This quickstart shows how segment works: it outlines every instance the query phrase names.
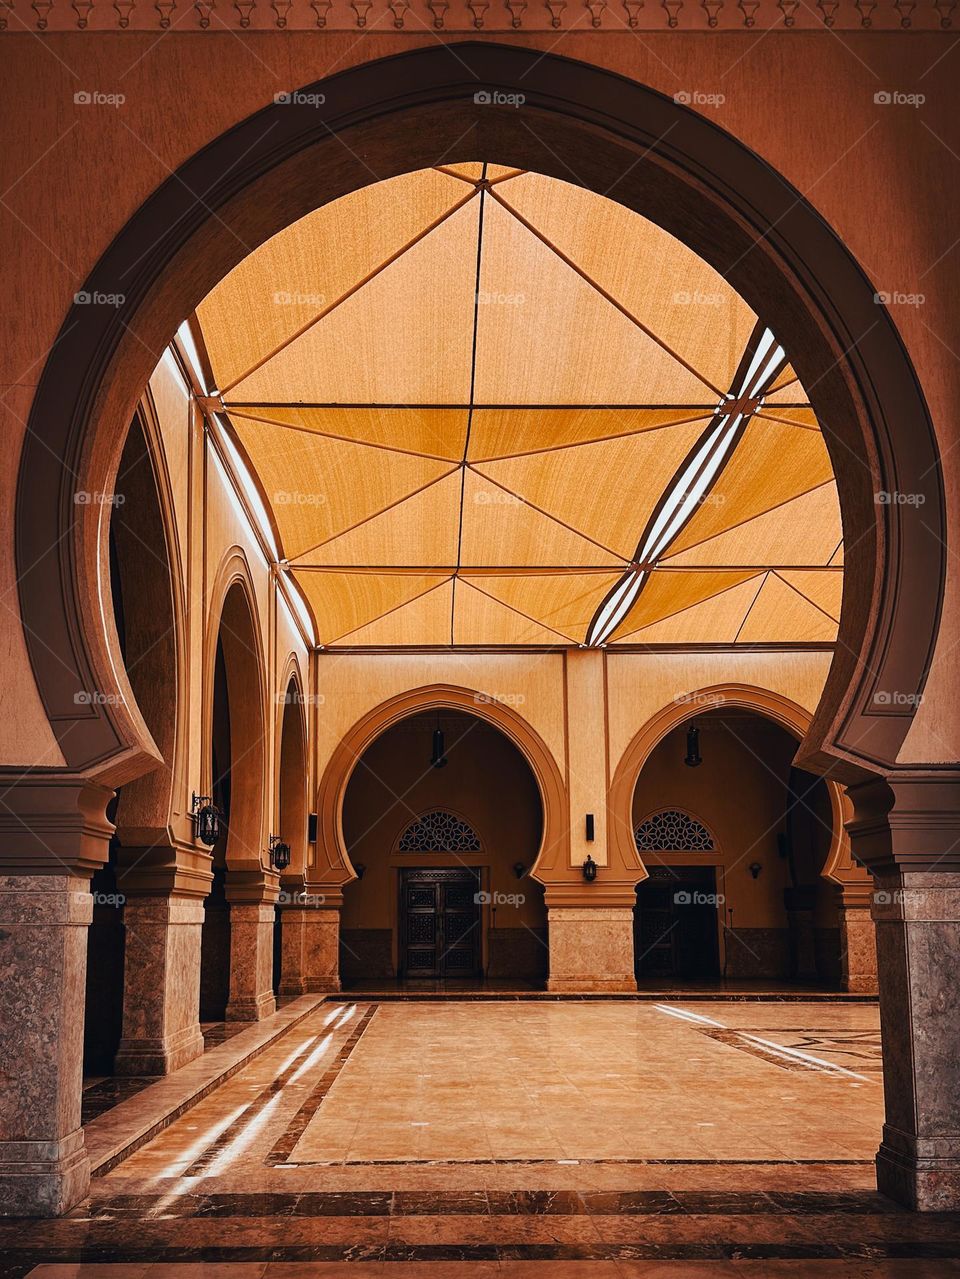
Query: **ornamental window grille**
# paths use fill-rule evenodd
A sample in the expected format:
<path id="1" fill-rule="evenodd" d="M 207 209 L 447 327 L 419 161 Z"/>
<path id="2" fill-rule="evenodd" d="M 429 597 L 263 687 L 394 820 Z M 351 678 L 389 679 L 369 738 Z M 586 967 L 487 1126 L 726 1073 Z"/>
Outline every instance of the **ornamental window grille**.
<path id="1" fill-rule="evenodd" d="M 434 810 L 423 815 L 410 824 L 403 833 L 398 844 L 398 852 L 466 852 L 481 851 L 479 836 L 469 824 L 445 810 Z"/>
<path id="2" fill-rule="evenodd" d="M 712 835 L 704 825 L 689 814 L 680 810 L 668 809 L 656 813 L 647 818 L 635 828 L 634 837 L 638 852 L 691 852 L 716 851 L 716 845 Z"/>

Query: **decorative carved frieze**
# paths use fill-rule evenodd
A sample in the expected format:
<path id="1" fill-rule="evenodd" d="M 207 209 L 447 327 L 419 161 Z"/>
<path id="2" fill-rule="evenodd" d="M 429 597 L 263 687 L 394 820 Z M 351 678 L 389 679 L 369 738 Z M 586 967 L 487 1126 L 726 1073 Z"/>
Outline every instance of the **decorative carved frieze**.
<path id="1" fill-rule="evenodd" d="M 665 0 L 491 0 L 267 0 L 235 0 L 229 5 L 219 5 L 213 0 L 69 0 L 0 0 L 0 32 L 151 31 L 191 32 L 292 30 L 387 31 L 420 34 L 427 32 L 593 31 L 662 30 L 735 32 L 781 30 L 882 31 L 907 30 L 951 31 L 957 0 L 817 0 L 816 4 L 802 4 L 797 0 Z"/>

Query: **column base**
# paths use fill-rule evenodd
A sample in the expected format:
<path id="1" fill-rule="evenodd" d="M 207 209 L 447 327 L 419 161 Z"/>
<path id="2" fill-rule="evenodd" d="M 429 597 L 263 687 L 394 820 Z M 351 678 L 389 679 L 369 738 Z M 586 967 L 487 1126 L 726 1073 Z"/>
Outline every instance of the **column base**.
<path id="1" fill-rule="evenodd" d="M 198 1024 L 184 1028 L 181 1032 L 158 1039 L 121 1039 L 114 1063 L 114 1074 L 126 1076 L 161 1075 L 169 1074 L 201 1056 L 204 1050 L 204 1040 Z"/>
<path id="2" fill-rule="evenodd" d="M 282 978 L 279 987 L 279 995 L 283 997 L 292 997 L 301 995 L 308 992 L 306 984 L 302 978 Z"/>
<path id="3" fill-rule="evenodd" d="M 960 1159 L 956 1156 L 948 1158 L 907 1156 L 883 1141 L 876 1157 L 877 1183 L 880 1192 L 915 1211 L 926 1212 L 957 1211 L 960 1207 Z"/>
<path id="4" fill-rule="evenodd" d="M 272 1015 L 276 1012 L 276 998 L 272 993 L 262 993 L 253 998 L 232 1000 L 228 1003 L 225 1014 L 225 1021 L 258 1021 Z"/>
<path id="5" fill-rule="evenodd" d="M 333 976 L 331 977 L 306 978 L 304 983 L 305 993 L 339 993 L 342 988 L 339 977 Z"/>
<path id="6" fill-rule="evenodd" d="M 90 1164 L 84 1145 L 82 1128 L 58 1142 L 0 1142 L 0 1216 L 60 1217 L 87 1196 L 90 1180 Z"/>
<path id="7" fill-rule="evenodd" d="M 612 978 L 608 979 L 579 977 L 568 978 L 549 977 L 546 986 L 548 992 L 563 993 L 636 993 L 637 985 L 635 978 Z"/>

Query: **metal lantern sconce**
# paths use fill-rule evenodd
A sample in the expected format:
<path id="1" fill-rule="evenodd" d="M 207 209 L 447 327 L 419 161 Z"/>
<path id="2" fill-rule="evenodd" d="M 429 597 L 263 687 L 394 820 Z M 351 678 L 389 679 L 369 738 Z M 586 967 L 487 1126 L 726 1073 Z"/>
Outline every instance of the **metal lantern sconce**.
<path id="1" fill-rule="evenodd" d="M 598 866 L 590 854 L 582 864 L 582 872 L 584 880 L 588 882 L 593 882 L 597 876 Z"/>
<path id="2" fill-rule="evenodd" d="M 754 880 L 757 880 L 762 870 L 762 863 L 755 861 L 749 865 L 749 870 Z"/>
<path id="3" fill-rule="evenodd" d="M 289 844 L 283 842 L 280 836 L 270 834 L 269 842 L 269 857 L 271 865 L 278 871 L 283 871 L 289 867 L 291 859 L 291 850 Z"/>
<path id="4" fill-rule="evenodd" d="M 354 868 L 358 880 L 362 880 L 366 870 L 366 864 L 361 862 L 356 862 L 354 864 Z"/>
<path id="5" fill-rule="evenodd" d="M 699 729 L 695 726 L 691 725 L 687 730 L 686 739 L 686 755 L 684 759 L 684 764 L 689 767 L 699 767 L 703 762 L 699 747 Z"/>
<path id="6" fill-rule="evenodd" d="M 512 869 L 517 879 L 521 879 L 523 876 L 526 870 L 524 863 L 518 861 L 514 863 Z"/>
<path id="7" fill-rule="evenodd" d="M 213 802 L 211 797 L 192 794 L 191 814 L 195 823 L 196 837 L 207 847 L 214 847 L 220 839 L 222 827 L 222 816 L 219 809 Z"/>

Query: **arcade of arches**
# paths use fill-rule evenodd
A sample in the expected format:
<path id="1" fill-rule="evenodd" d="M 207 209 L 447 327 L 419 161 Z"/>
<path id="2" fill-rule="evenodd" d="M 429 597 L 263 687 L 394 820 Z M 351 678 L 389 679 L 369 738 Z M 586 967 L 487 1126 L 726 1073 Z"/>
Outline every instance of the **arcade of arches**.
<path id="1" fill-rule="evenodd" d="M 960 1266 L 958 793 L 952 576 L 947 374 L 920 370 L 839 237 L 800 195 L 781 213 L 744 141 L 642 87 L 620 134 L 585 117 L 611 77 L 594 66 L 551 128 L 546 104 L 529 139 L 422 50 L 420 71 L 450 115 L 344 70 L 342 155 L 281 96 L 265 113 L 281 130 L 270 143 L 242 132 L 254 105 L 207 139 L 211 216 L 177 213 L 171 185 L 140 211 L 131 191 L 89 297 L 125 262 L 131 304 L 91 305 L 15 395 L 26 440 L 11 487 L 10 670 L 21 690 L 4 723 L 0 1214 L 65 1218 L 31 1244 L 0 1232 L 18 1276 L 47 1261 L 161 1261 L 338 1262 L 475 1262 L 593 1266 L 688 1260 L 842 1258 L 830 1213 L 858 1213 L 865 1256 Z M 760 230 L 707 177 L 719 137 L 755 187 Z M 545 94 L 564 62 L 514 47 L 496 82 Z M 659 1194 L 658 1211 L 719 1218 L 702 1234 L 632 1234 Z M 624 141 L 645 110 L 677 134 L 673 160 L 660 142 Z M 275 1216 L 310 1220 L 291 1242 L 234 1220 Z M 470 1215 L 504 1217 L 507 1196 L 520 1233 L 507 1242 Z M 906 1210 L 945 1215 L 938 1241 L 907 1224 Z M 570 1226 L 536 1234 L 530 1195 Z M 484 42 L 461 45 L 466 66 L 496 67 Z M 198 1230 L 204 1215 L 226 1219 L 224 1241 Z M 116 1232 L 132 1216 L 146 1233 L 137 1245 Z M 751 252 L 785 219 L 775 253 Z"/>

